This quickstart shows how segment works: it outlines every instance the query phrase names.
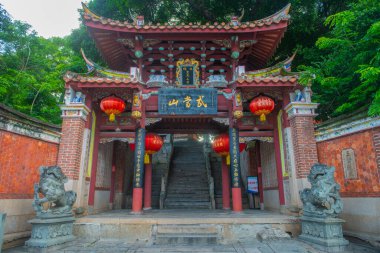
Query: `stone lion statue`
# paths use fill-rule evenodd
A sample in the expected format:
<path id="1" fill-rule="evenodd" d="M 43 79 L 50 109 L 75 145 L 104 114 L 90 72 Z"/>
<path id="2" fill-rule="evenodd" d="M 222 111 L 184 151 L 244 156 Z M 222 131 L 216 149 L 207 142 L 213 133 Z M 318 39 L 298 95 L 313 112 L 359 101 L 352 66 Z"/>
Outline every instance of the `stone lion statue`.
<path id="1" fill-rule="evenodd" d="M 304 215 L 312 216 L 327 217 L 335 217 L 342 212 L 343 204 L 341 198 L 339 194 L 340 189 L 340 185 L 335 182 L 334 175 L 335 168 L 322 164 L 316 164 L 311 167 L 310 173 L 308 176 L 308 180 L 311 184 L 311 189 L 305 189 L 300 192 L 301 199 L 303 203 L 303 207 Z"/>
<path id="2" fill-rule="evenodd" d="M 38 216 L 59 216 L 72 215 L 72 207 L 76 200 L 76 193 L 72 191 L 65 191 L 64 187 L 64 183 L 68 181 L 66 176 L 62 172 L 61 168 L 57 166 L 42 166 L 39 168 L 40 172 L 40 179 L 39 184 L 35 184 L 34 189 L 34 201 L 33 206 Z M 40 193 L 45 197 L 40 198 Z"/>

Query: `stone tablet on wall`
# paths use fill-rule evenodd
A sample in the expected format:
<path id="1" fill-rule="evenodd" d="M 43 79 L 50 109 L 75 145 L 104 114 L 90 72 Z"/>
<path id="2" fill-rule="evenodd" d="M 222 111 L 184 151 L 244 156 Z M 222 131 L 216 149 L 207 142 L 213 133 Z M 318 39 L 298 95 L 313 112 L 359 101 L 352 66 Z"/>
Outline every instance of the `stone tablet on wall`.
<path id="1" fill-rule="evenodd" d="M 342 162 L 344 171 L 344 175 L 345 179 L 356 179 L 357 177 L 357 170 L 356 163 L 355 154 L 353 149 L 346 149 L 342 150 Z"/>

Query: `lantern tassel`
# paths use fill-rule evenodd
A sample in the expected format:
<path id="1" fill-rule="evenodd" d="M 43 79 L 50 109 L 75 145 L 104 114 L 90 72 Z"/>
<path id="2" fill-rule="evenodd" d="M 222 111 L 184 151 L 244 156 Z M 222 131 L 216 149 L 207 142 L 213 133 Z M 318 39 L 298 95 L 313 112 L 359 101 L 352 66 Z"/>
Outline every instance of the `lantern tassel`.
<path id="1" fill-rule="evenodd" d="M 112 122 L 116 121 L 115 120 L 115 114 L 113 113 L 111 113 L 109 117 L 109 121 Z"/>
<path id="2" fill-rule="evenodd" d="M 150 162 L 149 154 L 145 153 L 144 158 L 144 164 L 149 164 Z"/>
<path id="3" fill-rule="evenodd" d="M 265 122 L 266 121 L 266 117 L 265 114 L 261 114 L 260 116 L 260 120 L 261 122 Z"/>
<path id="4" fill-rule="evenodd" d="M 229 165 L 230 165 L 230 155 L 229 153 L 226 157 L 226 164 Z"/>

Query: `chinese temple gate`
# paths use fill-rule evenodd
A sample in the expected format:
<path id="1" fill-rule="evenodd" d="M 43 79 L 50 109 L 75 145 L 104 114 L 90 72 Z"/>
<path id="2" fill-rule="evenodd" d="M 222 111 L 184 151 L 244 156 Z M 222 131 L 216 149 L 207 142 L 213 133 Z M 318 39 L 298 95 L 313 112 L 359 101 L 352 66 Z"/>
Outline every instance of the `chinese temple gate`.
<path id="1" fill-rule="evenodd" d="M 291 72 L 293 56 L 268 68 L 264 68 L 283 37 L 289 22 L 289 5 L 269 17 L 254 21 L 242 22 L 236 17 L 223 23 L 155 24 L 147 23 L 141 15 L 131 23 L 112 20 L 98 16 L 84 6 L 83 21 L 110 69 L 99 66 L 83 55 L 89 70 L 88 74 L 65 73 L 66 90 L 65 103 L 62 107 L 63 124 L 58 163 L 70 180 L 71 187 L 78 193 L 77 205 L 88 209 L 90 213 L 96 211 L 96 198 L 108 198 L 111 204 L 128 180 L 133 182 L 132 211 L 138 213 L 150 207 L 152 176 L 152 154 L 146 158 L 145 136 L 149 133 L 164 135 L 189 134 L 208 134 L 214 136 L 225 133 L 229 136 L 230 169 L 223 158 L 222 167 L 223 208 L 229 208 L 230 188 L 232 199 L 232 211 L 242 211 L 242 181 L 239 143 L 248 144 L 247 153 L 259 182 L 261 204 L 265 200 L 262 173 L 269 175 L 262 165 L 262 157 L 274 157 L 273 171 L 276 183 L 276 199 L 268 195 L 283 210 L 301 206 L 297 192 L 305 187 L 308 170 L 317 160 L 316 145 L 314 137 L 313 120 L 317 104 L 311 102 L 311 91 L 309 87 L 303 87 L 298 83 L 299 73 Z M 133 146 L 132 159 L 119 160 Z M 102 177 L 111 178 L 106 188 L 101 183 Z M 270 143 L 274 150 L 265 152 L 265 143 Z M 120 167 L 133 167 L 127 174 Z M 109 157 L 109 164 L 104 164 L 104 157 Z M 109 168 L 100 173 L 99 167 Z M 121 142 L 130 144 L 125 149 Z M 103 148 L 103 143 L 112 143 Z M 96 193 L 104 190 L 108 194 Z"/>

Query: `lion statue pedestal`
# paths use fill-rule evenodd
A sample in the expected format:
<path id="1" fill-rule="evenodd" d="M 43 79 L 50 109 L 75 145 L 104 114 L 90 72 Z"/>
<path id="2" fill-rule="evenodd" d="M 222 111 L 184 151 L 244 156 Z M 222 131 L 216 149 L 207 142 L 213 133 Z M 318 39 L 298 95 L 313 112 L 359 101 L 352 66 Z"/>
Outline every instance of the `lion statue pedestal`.
<path id="1" fill-rule="evenodd" d="M 335 182 L 334 175 L 335 168 L 320 164 L 316 164 L 312 166 L 308 179 L 311 184 L 311 189 L 305 189 L 300 193 L 303 204 L 303 215 L 301 219 L 302 234 L 298 238 L 306 242 L 311 242 L 315 247 L 328 252 L 341 252 L 345 250 L 349 242 L 343 238 L 342 225 L 345 221 L 336 217 L 342 212 L 343 204 L 339 194 L 340 186 Z"/>
<path id="2" fill-rule="evenodd" d="M 35 184 L 34 191 L 34 199 L 33 206 L 36 213 L 36 218 L 28 222 L 32 224 L 32 229 L 31 238 L 26 242 L 26 246 L 35 247 L 39 253 L 43 250 L 38 248 L 47 248 L 51 246 L 60 244 L 74 240 L 73 231 L 73 224 L 75 220 L 72 211 L 72 207 L 76 200 L 76 193 L 72 191 L 65 191 L 64 185 L 67 181 L 66 177 L 62 172 L 61 168 L 57 166 L 51 166 L 49 167 L 40 167 L 40 179 L 39 184 Z M 41 193 L 44 198 L 39 198 Z"/>

